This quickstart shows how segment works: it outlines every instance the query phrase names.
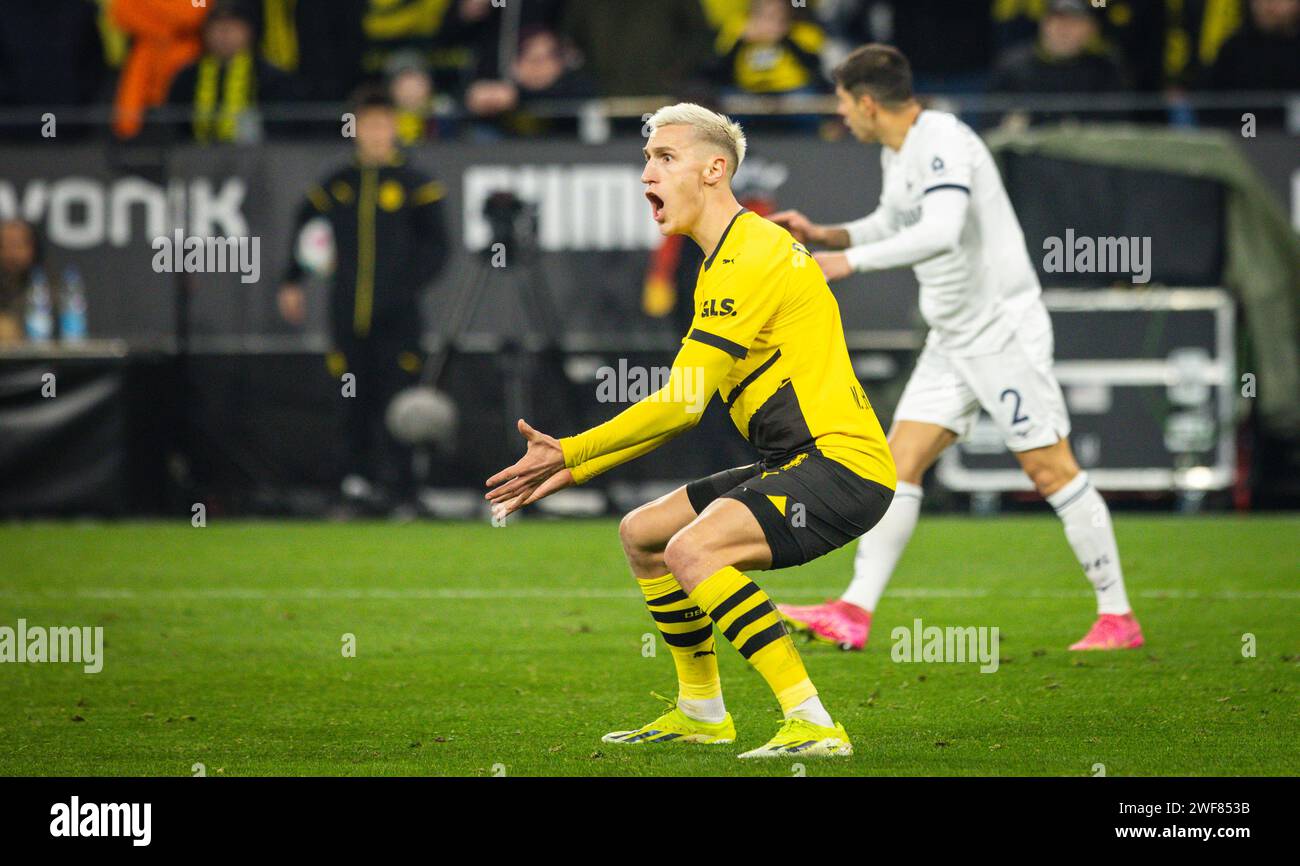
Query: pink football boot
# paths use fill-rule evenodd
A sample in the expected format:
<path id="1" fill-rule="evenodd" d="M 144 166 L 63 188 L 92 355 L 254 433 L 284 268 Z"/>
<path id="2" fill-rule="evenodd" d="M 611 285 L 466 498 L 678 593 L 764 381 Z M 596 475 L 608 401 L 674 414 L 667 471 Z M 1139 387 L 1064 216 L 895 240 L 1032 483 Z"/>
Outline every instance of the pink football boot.
<path id="1" fill-rule="evenodd" d="M 867 642 L 871 621 L 871 613 L 850 603 L 839 600 L 828 600 L 825 604 L 809 606 L 778 605 L 778 610 L 794 631 L 807 633 L 815 639 L 837 645 L 844 650 L 862 650 Z"/>
<path id="2" fill-rule="evenodd" d="M 1131 612 L 1122 615 L 1110 614 L 1101 614 L 1086 635 L 1080 640 L 1069 647 L 1070 650 L 1102 650 L 1139 648 L 1144 645 L 1144 638 L 1139 623 Z"/>

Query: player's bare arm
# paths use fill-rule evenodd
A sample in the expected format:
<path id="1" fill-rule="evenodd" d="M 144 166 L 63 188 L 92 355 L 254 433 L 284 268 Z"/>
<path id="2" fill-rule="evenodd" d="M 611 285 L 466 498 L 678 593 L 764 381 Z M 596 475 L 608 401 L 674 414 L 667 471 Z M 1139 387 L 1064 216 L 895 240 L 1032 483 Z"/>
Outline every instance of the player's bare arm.
<path id="1" fill-rule="evenodd" d="M 806 246 L 822 247 L 831 250 L 841 250 L 847 248 L 850 244 L 849 232 L 845 227 L 836 225 L 822 225 L 814 223 L 799 210 L 786 210 L 770 215 L 769 219 L 787 229 L 798 241 Z"/>

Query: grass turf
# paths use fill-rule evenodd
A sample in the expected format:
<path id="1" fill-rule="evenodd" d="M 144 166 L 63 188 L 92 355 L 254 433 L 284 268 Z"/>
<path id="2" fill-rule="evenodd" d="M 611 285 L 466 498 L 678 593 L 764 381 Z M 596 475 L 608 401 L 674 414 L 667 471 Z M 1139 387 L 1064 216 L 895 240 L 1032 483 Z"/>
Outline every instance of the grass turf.
<path id="1" fill-rule="evenodd" d="M 201 762 L 209 775 L 698 775 L 795 773 L 792 761 L 739 762 L 734 755 L 767 739 L 780 717 L 765 684 L 721 638 L 719 654 L 725 693 L 739 731 L 735 746 L 622 747 L 598 742 L 604 731 L 648 722 L 661 708 L 647 692 L 675 693 L 671 656 L 660 640 L 656 658 L 643 656 L 644 636 L 655 631 L 622 562 L 614 522 L 559 522 L 531 519 L 501 529 L 485 524 L 356 524 L 234 523 L 198 529 L 181 524 L 41 524 L 0 526 L 0 626 L 103 625 L 105 668 L 94 676 L 71 664 L 0 664 L 0 775 L 188 775 Z M 1137 652 L 1076 654 L 1064 650 L 1093 620 L 1089 591 L 1053 517 L 924 518 L 881 606 L 865 654 L 810 645 L 803 657 L 826 703 L 855 739 L 852 759 L 805 759 L 806 774 L 1086 775 L 1101 763 L 1107 775 L 1297 774 L 1300 770 L 1300 589 L 1296 582 L 1300 521 L 1293 517 L 1152 518 L 1120 515 L 1116 523 L 1130 591 L 1149 643 Z M 977 665 L 892 662 L 890 630 L 918 618 L 933 626 L 998 626 L 1002 666 L 982 675 Z M 838 592 L 852 571 L 851 547 L 799 568 L 755 577 L 777 601 L 808 602 Z M 343 635 L 356 635 L 356 658 L 342 656 Z M 1257 640 L 1257 657 L 1242 656 L 1246 632 Z"/>

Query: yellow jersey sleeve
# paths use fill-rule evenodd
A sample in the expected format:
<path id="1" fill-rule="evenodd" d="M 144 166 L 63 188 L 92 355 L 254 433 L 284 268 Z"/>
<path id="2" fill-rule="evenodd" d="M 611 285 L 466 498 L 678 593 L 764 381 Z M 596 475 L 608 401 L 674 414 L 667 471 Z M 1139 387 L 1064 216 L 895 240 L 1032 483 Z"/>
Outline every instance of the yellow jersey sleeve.
<path id="1" fill-rule="evenodd" d="M 660 390 L 627 408 L 613 419 L 577 435 L 560 440 L 566 467 L 573 469 L 589 462 L 656 440 L 663 441 L 698 424 L 709 399 L 735 363 L 734 357 L 703 344 L 687 342 L 675 358 L 666 383 Z M 626 460 L 645 452 L 648 448 L 631 455 Z"/>
<path id="2" fill-rule="evenodd" d="M 679 435 L 683 430 L 674 430 L 637 445 L 591 459 L 570 469 L 575 484 L 581 485 L 605 472 L 655 449 Z"/>

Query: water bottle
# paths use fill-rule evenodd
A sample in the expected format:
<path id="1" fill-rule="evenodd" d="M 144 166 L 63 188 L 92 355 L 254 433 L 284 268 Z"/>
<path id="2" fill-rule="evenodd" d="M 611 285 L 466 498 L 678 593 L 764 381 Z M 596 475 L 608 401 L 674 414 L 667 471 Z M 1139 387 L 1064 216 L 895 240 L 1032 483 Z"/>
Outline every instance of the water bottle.
<path id="1" fill-rule="evenodd" d="M 87 332 L 86 299 L 80 273 L 74 265 L 69 265 L 64 272 L 60 309 L 60 338 L 66 342 L 80 342 L 86 339 Z"/>
<path id="2" fill-rule="evenodd" d="M 51 293 L 43 270 L 35 267 L 31 273 L 31 282 L 25 314 L 25 329 L 28 340 L 34 343 L 48 342 L 53 338 L 54 324 Z"/>

